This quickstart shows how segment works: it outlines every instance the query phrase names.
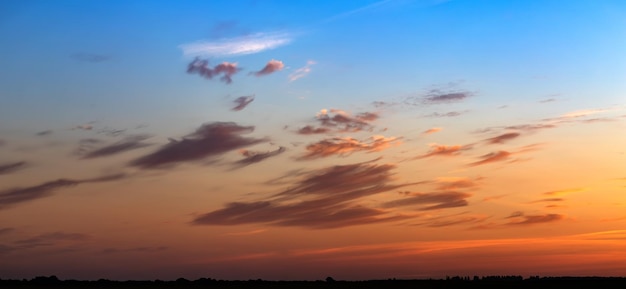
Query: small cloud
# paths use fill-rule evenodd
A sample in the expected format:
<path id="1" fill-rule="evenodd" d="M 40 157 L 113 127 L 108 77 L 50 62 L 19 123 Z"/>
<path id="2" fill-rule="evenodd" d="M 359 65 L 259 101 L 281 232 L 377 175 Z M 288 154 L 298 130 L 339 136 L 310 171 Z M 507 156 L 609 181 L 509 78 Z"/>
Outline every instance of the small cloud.
<path id="1" fill-rule="evenodd" d="M 83 53 L 75 53 L 77 54 L 72 54 L 70 57 L 78 61 L 84 62 L 97 63 L 107 61 L 111 59 L 111 57 L 106 55 L 99 54 Z"/>
<path id="2" fill-rule="evenodd" d="M 143 140 L 149 138 L 148 136 L 138 135 L 136 136 L 130 136 L 119 142 L 93 150 L 84 154 L 81 158 L 84 159 L 90 159 L 94 158 L 110 156 L 116 154 L 121 153 L 132 150 L 149 146 L 151 144 L 143 143 Z"/>
<path id="3" fill-rule="evenodd" d="M 435 156 L 452 156 L 457 155 L 463 150 L 467 150 L 471 148 L 471 146 L 453 145 L 447 146 L 449 145 L 441 145 L 434 143 L 428 145 L 432 148 L 425 154 L 414 158 L 414 159 L 418 159 L 430 157 Z"/>
<path id="4" fill-rule="evenodd" d="M 469 96 L 470 94 L 466 92 L 443 93 L 441 93 L 437 90 L 432 92 L 424 98 L 424 102 L 428 104 L 447 103 L 459 102 L 463 100 Z"/>
<path id="5" fill-rule="evenodd" d="M 75 126 L 75 127 L 71 129 L 74 130 L 85 130 L 89 131 L 93 129 L 93 126 L 89 124 L 84 124 L 86 125 L 81 125 Z"/>
<path id="6" fill-rule="evenodd" d="M 8 234 L 14 231 L 15 231 L 15 229 L 11 227 L 0 227 L 0 235 L 3 235 Z"/>
<path id="7" fill-rule="evenodd" d="M 539 103 L 547 103 L 556 101 L 556 99 L 554 98 L 547 98 L 549 99 L 540 100 Z"/>
<path id="8" fill-rule="evenodd" d="M 501 151 L 489 153 L 484 155 L 479 158 L 482 160 L 468 164 L 471 166 L 475 166 L 487 164 L 489 163 L 502 161 L 508 159 L 512 153 L 502 150 Z"/>
<path id="9" fill-rule="evenodd" d="M 286 151 L 286 147 L 279 147 L 277 150 L 265 152 L 259 152 L 247 150 L 240 150 L 240 152 L 245 158 L 240 160 L 234 163 L 239 167 L 241 167 L 249 165 L 260 162 L 270 157 L 276 156 Z"/>
<path id="10" fill-rule="evenodd" d="M 181 140 L 174 140 L 152 153 L 141 157 L 131 162 L 130 165 L 145 169 L 152 169 L 161 168 L 183 162 L 195 161 L 220 154 L 243 147 L 266 141 L 266 139 L 246 138 L 240 135 L 254 131 L 254 126 L 240 126 L 232 122 L 216 122 L 214 123 L 204 124 L 193 133 L 188 135 Z"/>
<path id="11" fill-rule="evenodd" d="M 232 83 L 232 76 L 241 70 L 241 69 L 237 67 L 237 63 L 233 63 L 225 62 L 217 65 L 213 68 L 208 67 L 208 60 L 200 60 L 199 58 L 195 58 L 188 66 L 187 73 L 191 74 L 196 73 L 208 79 L 212 79 L 212 78 L 221 74 L 222 76 L 220 80 L 228 84 Z"/>
<path id="12" fill-rule="evenodd" d="M 45 131 L 41 131 L 35 134 L 38 136 L 44 136 L 52 134 L 52 130 L 43 130 Z"/>
<path id="13" fill-rule="evenodd" d="M 0 175 L 12 173 L 19 170 L 24 168 L 26 166 L 26 162 L 22 161 L 18 161 L 20 162 L 16 162 L 10 163 L 0 164 Z"/>
<path id="14" fill-rule="evenodd" d="M 467 110 L 465 111 L 452 111 L 443 113 L 435 112 L 428 115 L 425 115 L 425 117 L 439 118 L 444 117 L 455 117 L 465 113 L 468 112 Z"/>
<path id="15" fill-rule="evenodd" d="M 252 95 L 248 96 L 241 96 L 236 99 L 233 102 L 237 105 L 230 110 L 236 111 L 239 111 L 243 109 L 255 99 L 255 95 Z"/>
<path id="16" fill-rule="evenodd" d="M 258 77 L 271 74 L 272 73 L 282 70 L 284 67 L 284 65 L 282 61 L 280 61 L 272 59 L 267 63 L 265 67 L 258 71 L 249 73 Z"/>
<path id="17" fill-rule="evenodd" d="M 531 203 L 535 203 L 550 202 L 562 202 L 566 200 L 562 198 L 545 198 L 537 200 L 529 202 Z"/>
<path id="18" fill-rule="evenodd" d="M 568 195 L 572 193 L 582 192 L 585 191 L 585 188 L 571 188 L 573 189 L 568 189 L 553 191 L 544 192 L 543 195 L 554 196 L 563 196 Z"/>
<path id="19" fill-rule="evenodd" d="M 337 132 L 356 132 L 364 130 L 370 130 L 374 127 L 370 123 L 378 119 L 379 117 L 378 113 L 368 112 L 360 113 L 354 116 L 345 111 L 337 109 L 321 109 L 316 115 L 316 119 L 320 124 L 323 127 L 331 129 Z M 312 126 L 308 131 L 317 131 Z"/>
<path id="20" fill-rule="evenodd" d="M 304 67 L 299 68 L 289 75 L 288 78 L 291 82 L 301 78 L 307 75 L 311 72 L 311 66 L 316 64 L 316 62 L 311 60 L 309 60 Z"/>
<path id="21" fill-rule="evenodd" d="M 559 214 L 554 214 L 532 215 L 525 215 L 521 212 L 515 212 L 518 214 L 507 217 L 507 218 L 512 220 L 504 225 L 511 225 L 515 226 L 520 225 L 531 225 L 544 223 L 548 223 L 558 221 L 564 219 L 564 216 Z"/>
<path id="22" fill-rule="evenodd" d="M 340 138 L 338 137 L 326 139 L 320 141 L 306 146 L 307 153 L 303 156 L 299 157 L 300 160 L 307 160 L 326 157 L 334 155 L 348 155 L 354 152 L 362 151 L 371 152 L 380 151 L 394 145 L 399 144 L 399 138 L 392 137 L 388 138 L 376 135 L 369 138 L 367 142 L 362 142 L 356 139 L 347 137 L 348 138 Z"/>
<path id="23" fill-rule="evenodd" d="M 424 134 L 431 134 L 436 133 L 442 130 L 442 128 L 438 127 L 435 127 L 431 128 L 421 133 Z"/>
<path id="24" fill-rule="evenodd" d="M 225 39 L 217 41 L 201 41 L 193 43 L 185 44 L 178 46 L 182 49 L 185 56 L 202 56 L 217 57 L 242 55 L 258 53 L 266 50 L 270 50 L 290 43 L 292 39 L 291 35 L 281 32 L 273 32 L 271 33 L 259 33 L 238 37 Z"/>
<path id="25" fill-rule="evenodd" d="M 456 190 L 469 189 L 477 188 L 479 185 L 477 181 L 466 177 L 441 177 L 436 179 L 437 186 L 437 190 L 448 191 Z"/>
<path id="26" fill-rule="evenodd" d="M 421 210 L 431 210 L 449 208 L 467 206 L 468 204 L 467 200 L 471 195 L 467 193 L 452 191 L 444 191 L 446 192 L 422 193 L 411 193 L 405 198 L 387 202 L 383 204 L 383 207 L 387 207 L 412 206 L 419 205 Z"/>
<path id="27" fill-rule="evenodd" d="M 490 144 L 501 144 L 508 141 L 516 138 L 520 136 L 520 133 L 505 133 L 492 138 L 491 138 L 484 140 Z"/>
<path id="28" fill-rule="evenodd" d="M 296 132 L 299 134 L 305 135 L 316 134 L 320 134 L 327 133 L 331 130 L 329 128 L 321 127 L 316 128 L 312 126 L 308 125 L 301 128 Z"/>

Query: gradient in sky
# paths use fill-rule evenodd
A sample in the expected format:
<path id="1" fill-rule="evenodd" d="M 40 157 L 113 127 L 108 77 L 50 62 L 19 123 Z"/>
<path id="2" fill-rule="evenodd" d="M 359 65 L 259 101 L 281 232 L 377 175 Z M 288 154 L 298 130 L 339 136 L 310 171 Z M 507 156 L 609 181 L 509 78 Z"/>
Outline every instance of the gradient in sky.
<path id="1" fill-rule="evenodd" d="M 56 275 L 62 279 L 165 279 L 210 277 L 220 279 L 315 279 L 437 278 L 449 275 L 626 275 L 626 5 L 625 1 L 473 1 L 397 0 L 375 1 L 50 1 L 1 1 L 0 6 L 0 257 L 0 278 L 30 278 L 40 275 Z"/>

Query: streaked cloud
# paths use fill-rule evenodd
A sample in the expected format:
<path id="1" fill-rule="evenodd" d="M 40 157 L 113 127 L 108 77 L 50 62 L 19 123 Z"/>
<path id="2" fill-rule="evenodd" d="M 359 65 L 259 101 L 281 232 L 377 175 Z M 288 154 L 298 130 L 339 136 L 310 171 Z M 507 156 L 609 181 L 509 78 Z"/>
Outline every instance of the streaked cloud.
<path id="1" fill-rule="evenodd" d="M 435 112 L 424 116 L 427 117 L 437 118 L 446 117 L 455 117 L 465 113 L 469 111 L 466 110 L 464 111 L 451 111 L 443 113 Z"/>
<path id="2" fill-rule="evenodd" d="M 84 159 L 89 159 L 109 156 L 120 153 L 149 146 L 152 144 L 142 142 L 150 136 L 140 135 L 136 135 L 127 137 L 125 139 L 110 145 L 105 146 L 94 150 L 89 151 L 83 154 L 81 158 Z"/>
<path id="3" fill-rule="evenodd" d="M 184 56 L 196 56 L 217 57 L 234 56 L 258 53 L 267 50 L 271 50 L 290 43 L 293 40 L 290 34 L 283 32 L 271 32 L 269 33 L 258 33 L 244 36 L 213 41 L 201 41 L 185 44 L 178 46 L 182 49 Z"/>
<path id="4" fill-rule="evenodd" d="M 481 160 L 468 164 L 471 166 L 475 166 L 482 165 L 495 162 L 503 161 L 509 159 L 512 153 L 507 151 L 501 150 L 500 151 L 489 153 L 484 155 L 480 157 Z"/>
<path id="5" fill-rule="evenodd" d="M 315 61 L 309 60 L 304 67 L 299 68 L 297 69 L 288 76 L 289 81 L 294 81 L 301 78 L 306 76 L 307 75 L 312 71 L 311 66 L 315 65 L 316 63 Z"/>
<path id="6" fill-rule="evenodd" d="M 387 202 L 383 204 L 384 208 L 407 206 L 418 206 L 418 210 L 431 210 L 449 208 L 466 206 L 468 205 L 467 198 L 471 197 L 471 195 L 467 193 L 455 191 L 443 191 L 445 192 L 421 193 L 410 193 L 404 198 Z"/>
<path id="7" fill-rule="evenodd" d="M 521 135 L 520 133 L 512 132 L 511 133 L 507 133 L 503 134 L 490 138 L 486 139 L 485 141 L 490 144 L 503 144 L 503 143 L 516 138 L 520 136 Z"/>
<path id="8" fill-rule="evenodd" d="M 271 74 L 272 73 L 282 70 L 284 67 L 284 65 L 282 61 L 271 59 L 261 70 L 254 72 L 249 73 L 252 74 L 258 77 Z"/>
<path id="9" fill-rule="evenodd" d="M 532 225 L 537 224 L 548 223 L 563 220 L 565 216 L 558 214 L 550 214 L 530 215 L 526 215 L 522 212 L 517 212 L 506 218 L 511 220 L 505 225 L 511 225 L 515 226 L 520 225 Z"/>
<path id="10" fill-rule="evenodd" d="M 28 187 L 14 188 L 0 191 L 0 210 L 19 203 L 31 201 L 50 196 L 58 189 L 76 186 L 80 184 L 89 183 L 93 183 L 114 181 L 125 178 L 126 174 L 114 174 L 94 178 L 78 180 L 68 179 L 60 179 L 43 183 L 38 185 Z"/>
<path id="11" fill-rule="evenodd" d="M 303 127 L 299 129 L 298 129 L 297 133 L 300 134 L 304 135 L 317 134 L 321 134 L 330 132 L 331 130 L 330 128 L 322 127 L 314 127 L 310 125 L 307 125 Z"/>
<path id="12" fill-rule="evenodd" d="M 479 187 L 478 179 L 473 179 L 465 177 L 440 177 L 435 180 L 435 182 L 437 185 L 437 190 L 448 191 L 453 190 L 474 189 Z"/>
<path id="13" fill-rule="evenodd" d="M 426 153 L 413 159 L 418 159 L 430 157 L 435 156 L 451 156 L 458 155 L 461 151 L 471 149 L 471 146 L 467 145 L 463 146 L 464 145 L 442 145 L 434 143 L 429 144 L 430 150 Z"/>
<path id="14" fill-rule="evenodd" d="M 188 66 L 187 73 L 193 74 L 196 73 L 205 78 L 210 79 L 216 76 L 222 75 L 220 80 L 228 84 L 232 83 L 232 76 L 241 70 L 241 69 L 237 67 L 237 63 L 223 62 L 217 65 L 213 68 L 211 68 L 207 65 L 209 64 L 208 60 L 202 60 L 196 57 Z"/>
<path id="15" fill-rule="evenodd" d="M 434 127 L 432 128 L 431 128 L 421 133 L 424 134 L 431 134 L 436 133 L 442 130 L 443 128 L 438 127 Z"/>
<path id="16" fill-rule="evenodd" d="M 26 162 L 24 161 L 20 161 L 16 162 L 0 164 L 0 175 L 13 173 L 14 172 L 24 168 L 26 166 Z"/>
<path id="17" fill-rule="evenodd" d="M 145 169 L 152 169 L 163 168 L 185 162 L 189 162 L 196 161 L 251 145 L 265 141 L 267 139 L 247 138 L 240 135 L 254 131 L 254 126 L 240 126 L 232 122 L 216 122 L 201 125 L 195 132 L 188 135 L 179 140 L 172 139 L 170 143 L 164 145 L 156 151 L 152 153 L 133 160 L 129 165 Z"/>
<path id="18" fill-rule="evenodd" d="M 241 96 L 236 99 L 233 101 L 235 105 L 231 110 L 235 111 L 239 111 L 242 110 L 255 99 L 255 95 L 251 95 L 249 96 Z"/>
<path id="19" fill-rule="evenodd" d="M 586 190 L 585 188 L 573 188 L 571 189 L 565 189 L 561 190 L 544 192 L 543 194 L 545 195 L 552 196 L 563 196 L 568 195 L 574 193 L 582 192 Z"/>
<path id="20" fill-rule="evenodd" d="M 234 163 L 237 167 L 241 167 L 249 165 L 260 162 L 266 159 L 271 157 L 276 156 L 286 151 L 286 147 L 280 147 L 273 151 L 263 152 L 253 151 L 242 149 L 244 150 L 240 150 L 240 154 L 245 157 L 244 158 Z"/>
<path id="21" fill-rule="evenodd" d="M 322 140 L 306 146 L 307 153 L 299 158 L 301 160 L 307 160 L 337 155 L 341 156 L 360 151 L 373 152 L 380 151 L 394 145 L 400 145 L 399 138 L 393 137 L 388 138 L 380 135 L 370 137 L 367 141 L 360 141 L 356 139 L 348 137 L 342 138 L 336 137 Z"/>
<path id="22" fill-rule="evenodd" d="M 353 115 L 345 111 L 338 109 L 322 109 L 317 113 L 315 118 L 322 128 L 308 125 L 298 130 L 298 134 L 314 134 L 330 132 L 357 132 L 365 130 L 371 131 L 374 127 L 371 123 L 379 118 L 379 114 L 372 112 L 364 112 Z"/>

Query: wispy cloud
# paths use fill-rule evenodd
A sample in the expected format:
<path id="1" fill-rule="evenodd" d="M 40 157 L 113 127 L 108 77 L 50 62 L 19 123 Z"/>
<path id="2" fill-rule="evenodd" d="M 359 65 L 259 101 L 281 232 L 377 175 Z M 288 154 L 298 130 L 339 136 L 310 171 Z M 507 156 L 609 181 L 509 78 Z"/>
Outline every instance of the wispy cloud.
<path id="1" fill-rule="evenodd" d="M 512 220 L 505 224 L 507 225 L 511 225 L 515 226 L 520 225 L 530 225 L 553 222 L 563 220 L 565 216 L 558 214 L 552 214 L 530 215 L 526 215 L 521 212 L 516 212 L 507 218 Z"/>
<path id="2" fill-rule="evenodd" d="M 407 197 L 400 199 L 387 202 L 383 204 L 383 207 L 390 208 L 388 207 L 411 206 L 419 206 L 419 210 L 431 210 L 466 206 L 468 205 L 467 198 L 471 196 L 470 194 L 456 191 L 443 191 L 445 192 L 422 193 L 409 193 Z"/>
<path id="3" fill-rule="evenodd" d="M 258 77 L 271 74 L 272 73 L 282 70 L 284 67 L 284 65 L 282 61 L 271 59 L 261 70 L 254 72 L 249 73 Z"/>
<path id="4" fill-rule="evenodd" d="M 431 134 L 436 133 L 442 130 L 442 128 L 438 127 L 434 127 L 432 128 L 431 128 L 421 133 L 424 134 Z"/>
<path id="5" fill-rule="evenodd" d="M 24 168 L 26 166 L 26 162 L 22 161 L 18 161 L 20 162 L 16 162 L 10 163 L 0 164 L 0 175 L 12 173 L 19 170 Z"/>
<path id="6" fill-rule="evenodd" d="M 135 136 L 130 136 L 119 142 L 96 149 L 85 153 L 81 158 L 84 159 L 90 159 L 94 158 L 110 156 L 116 154 L 121 153 L 132 150 L 149 146 L 151 145 L 142 141 L 150 137 L 149 136 L 139 135 Z"/>
<path id="7" fill-rule="evenodd" d="M 280 147 L 274 151 L 262 152 L 246 150 L 245 149 L 240 151 L 241 155 L 245 157 L 244 158 L 234 163 L 237 167 L 241 167 L 249 165 L 260 162 L 266 159 L 271 157 L 276 156 L 286 151 L 286 147 Z"/>
<path id="8" fill-rule="evenodd" d="M 211 79 L 216 76 L 222 75 L 220 80 L 228 84 L 232 83 L 232 76 L 241 70 L 241 69 L 237 67 L 237 63 L 224 62 L 217 65 L 213 68 L 211 68 L 207 65 L 209 64 L 208 60 L 202 60 L 196 57 L 188 66 L 187 73 L 193 74 L 196 73 L 208 79 Z"/>
<path id="9" fill-rule="evenodd" d="M 448 117 L 455 117 L 468 112 L 468 110 L 464 110 L 466 111 L 451 111 L 443 113 L 435 112 L 424 116 L 427 117 L 437 118 Z"/>
<path id="10" fill-rule="evenodd" d="M 212 156 L 217 155 L 246 146 L 256 144 L 265 141 L 265 139 L 247 138 L 240 135 L 254 131 L 254 126 L 240 126 L 232 122 L 216 122 L 202 125 L 193 133 L 188 135 L 180 140 L 173 140 L 156 151 L 150 154 L 141 157 L 131 162 L 130 165 L 145 169 L 151 169 L 162 168 L 183 162 L 196 161 Z"/>
<path id="11" fill-rule="evenodd" d="M 585 191 L 585 188 L 573 188 L 571 189 L 567 189 L 552 191 L 545 192 L 543 193 L 544 195 L 553 196 L 563 196 L 568 195 L 574 193 L 581 192 Z"/>
<path id="12" fill-rule="evenodd" d="M 234 56 L 258 53 L 267 50 L 271 50 L 290 43 L 293 40 L 291 34 L 284 32 L 271 32 L 269 33 L 258 33 L 239 37 L 223 39 L 216 41 L 200 41 L 193 43 L 183 44 L 178 47 L 182 49 L 184 56 L 200 56 L 215 57 Z"/>
<path id="13" fill-rule="evenodd" d="M 231 110 L 235 111 L 239 111 L 243 109 L 255 99 L 255 95 L 252 95 L 248 96 L 243 96 L 239 97 L 233 101 L 235 104 L 235 105 Z"/>
<path id="14" fill-rule="evenodd" d="M 429 145 L 431 149 L 426 153 L 413 159 L 418 159 L 430 157 L 435 156 L 451 156 L 458 155 L 461 151 L 471 149 L 470 145 L 461 146 L 463 145 L 442 145 L 434 143 Z"/>
<path id="15" fill-rule="evenodd" d="M 501 144 L 508 141 L 516 138 L 520 136 L 522 134 L 518 133 L 512 132 L 511 133 L 507 133 L 503 134 L 490 138 L 486 139 L 485 141 L 490 144 Z"/>
<path id="16" fill-rule="evenodd" d="M 480 157 L 481 160 L 468 164 L 471 166 L 475 166 L 482 165 L 495 162 L 503 161 L 509 159 L 509 158 L 512 153 L 507 151 L 501 150 L 500 151 L 489 153 L 484 155 Z"/>
<path id="17" fill-rule="evenodd" d="M 392 137 L 388 138 L 383 136 L 376 135 L 371 137 L 366 141 L 363 142 L 353 138 L 348 137 L 344 138 L 340 138 L 338 137 L 326 139 L 320 141 L 306 146 L 307 153 L 299 158 L 301 160 L 307 160 L 331 156 L 334 155 L 346 155 L 360 151 L 373 152 L 382 150 L 394 145 L 399 145 L 399 138 Z"/>
<path id="18" fill-rule="evenodd" d="M 85 183 L 107 182 L 122 179 L 127 176 L 123 174 L 115 174 L 113 175 L 107 175 L 95 178 L 74 180 L 72 179 L 60 179 L 29 187 L 16 188 L 0 191 L 0 209 L 2 209 L 19 203 L 36 200 L 42 198 L 50 196 L 57 190 L 63 188 L 75 186 Z"/>
<path id="19" fill-rule="evenodd" d="M 312 71 L 311 66 L 315 65 L 316 63 L 315 61 L 309 60 L 304 67 L 299 68 L 289 75 L 288 77 L 290 81 L 294 81 L 303 77 L 307 75 Z"/>

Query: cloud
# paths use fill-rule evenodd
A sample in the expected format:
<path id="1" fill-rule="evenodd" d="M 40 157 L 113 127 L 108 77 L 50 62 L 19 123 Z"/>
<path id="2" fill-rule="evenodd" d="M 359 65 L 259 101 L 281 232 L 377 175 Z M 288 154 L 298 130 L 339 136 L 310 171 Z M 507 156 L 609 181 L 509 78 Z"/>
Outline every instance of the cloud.
<path id="1" fill-rule="evenodd" d="M 123 174 L 116 174 L 112 175 L 107 175 L 95 178 L 78 180 L 66 179 L 60 179 L 29 187 L 16 188 L 0 191 L 0 210 L 19 203 L 31 201 L 50 196 L 55 192 L 53 191 L 63 188 L 70 187 L 85 183 L 92 183 L 113 181 L 125 178 L 127 176 Z"/>
<path id="2" fill-rule="evenodd" d="M 228 203 L 222 208 L 196 217 L 192 223 L 199 225 L 232 225 L 254 223 L 263 223 L 274 226 L 295 226 L 315 229 L 334 228 L 365 224 L 394 221 L 407 218 L 407 216 L 395 214 L 386 210 L 367 207 L 357 202 L 363 198 L 377 194 L 394 190 L 412 184 L 389 184 L 393 180 L 391 171 L 397 166 L 389 164 L 377 165 L 369 162 L 334 166 L 305 173 L 295 174 L 299 179 L 288 189 L 262 201 Z"/>
<path id="3" fill-rule="evenodd" d="M 534 203 L 549 202 L 561 202 L 566 201 L 562 198 L 543 198 L 545 199 L 541 199 L 530 202 L 530 203 Z"/>
<path id="4" fill-rule="evenodd" d="M 304 67 L 299 68 L 297 69 L 292 73 L 288 76 L 289 81 L 293 82 L 294 81 L 301 78 L 306 76 L 307 75 L 311 72 L 311 66 L 316 64 L 316 62 L 311 60 L 309 60 Z"/>
<path id="5" fill-rule="evenodd" d="M 5 144 L 6 146 L 6 141 L 5 141 L 2 139 L 0 139 L 0 147 L 4 146 Z"/>
<path id="6" fill-rule="evenodd" d="M 301 128 L 296 132 L 299 134 L 305 135 L 316 134 L 321 134 L 329 132 L 330 130 L 329 128 L 321 127 L 316 128 L 312 126 L 308 125 Z"/>
<path id="7" fill-rule="evenodd" d="M 435 112 L 428 115 L 425 115 L 425 117 L 433 117 L 437 118 L 444 117 L 455 117 L 465 113 L 469 111 L 449 111 L 451 112 L 441 113 Z"/>
<path id="8" fill-rule="evenodd" d="M 469 198 L 471 195 L 467 193 L 452 191 L 446 191 L 444 192 L 422 193 L 410 193 L 406 198 L 391 201 L 384 203 L 383 206 L 387 208 L 405 206 L 420 206 L 419 210 L 431 210 L 467 206 L 468 204 L 466 198 Z"/>
<path id="9" fill-rule="evenodd" d="M 316 115 L 316 119 L 322 127 L 328 128 L 328 131 L 332 130 L 338 132 L 356 132 L 364 130 L 370 130 L 374 127 L 369 123 L 376 120 L 380 117 L 377 113 L 371 112 L 365 112 L 359 113 L 354 116 L 351 115 L 347 112 L 337 109 L 321 109 Z M 304 130 L 302 129 L 297 132 L 301 134 L 322 133 L 316 131 L 324 131 L 310 126 Z"/>
<path id="10" fill-rule="evenodd" d="M 280 32 L 274 32 L 270 33 L 259 33 L 238 37 L 225 39 L 217 41 L 199 41 L 194 43 L 184 44 L 178 47 L 182 49 L 185 56 L 204 56 L 213 57 L 234 56 L 258 53 L 266 50 L 270 50 L 287 44 L 292 41 L 292 37 L 288 33 Z"/>
<path id="11" fill-rule="evenodd" d="M 467 150 L 471 148 L 471 146 L 451 145 L 452 146 L 445 145 L 441 145 L 434 143 L 428 145 L 431 147 L 429 151 L 425 154 L 414 158 L 414 159 L 418 159 L 430 157 L 435 156 L 452 156 L 457 155 L 463 150 Z"/>
<path id="12" fill-rule="evenodd" d="M 520 136 L 522 134 L 513 132 L 512 133 L 508 133 L 502 134 L 492 138 L 491 138 L 484 140 L 490 144 L 501 144 L 508 141 L 516 138 Z"/>
<path id="13" fill-rule="evenodd" d="M 482 159 L 479 161 L 468 164 L 471 166 L 475 166 L 482 165 L 490 163 L 495 162 L 506 160 L 510 157 L 511 153 L 507 151 L 502 150 L 500 151 L 494 152 L 487 154 L 484 155 L 480 157 Z"/>
<path id="14" fill-rule="evenodd" d="M 265 67 L 264 66 L 261 70 L 254 72 L 249 73 L 252 74 L 258 77 L 271 74 L 272 73 L 282 70 L 284 67 L 284 65 L 282 61 L 280 61 L 272 59 L 267 63 Z"/>
<path id="15" fill-rule="evenodd" d="M 536 224 L 547 223 L 557 221 L 564 219 L 564 216 L 559 214 L 554 214 L 532 215 L 525 215 L 521 212 L 515 212 L 517 213 L 506 218 L 513 219 L 505 225 L 531 225 Z"/>
<path id="16" fill-rule="evenodd" d="M 188 135 L 181 140 L 173 140 L 156 151 L 150 154 L 141 157 L 132 161 L 129 165 L 145 169 L 150 169 L 161 168 L 183 162 L 194 161 L 217 155 L 246 146 L 256 144 L 265 141 L 265 139 L 247 138 L 241 136 L 241 134 L 253 132 L 254 126 L 240 126 L 232 122 L 216 122 L 201 125 L 194 133 Z"/>
<path id="17" fill-rule="evenodd" d="M 556 101 L 556 99 L 554 98 L 547 98 L 549 99 L 544 99 L 537 102 L 541 103 L 547 103 Z"/>
<path id="18" fill-rule="evenodd" d="M 20 162 L 16 162 L 10 163 L 0 164 L 0 175 L 12 173 L 18 170 L 22 169 L 26 166 L 26 162 L 22 161 L 18 161 Z"/>
<path id="19" fill-rule="evenodd" d="M 84 62 L 97 63 L 107 61 L 111 59 L 111 57 L 107 55 L 98 54 L 84 53 L 76 53 L 69 56 L 72 58 L 78 61 Z"/>
<path id="20" fill-rule="evenodd" d="M 134 136 L 130 136 L 119 142 L 93 150 L 84 154 L 81 158 L 84 159 L 90 159 L 94 158 L 110 156 L 116 154 L 121 153 L 132 150 L 149 146 L 151 145 L 149 144 L 141 142 L 149 137 L 148 136 L 138 135 Z"/>
<path id="21" fill-rule="evenodd" d="M 33 237 L 16 241 L 15 244 L 20 246 L 22 248 L 31 248 L 43 246 L 48 246 L 53 245 L 58 242 L 69 241 L 84 241 L 90 239 L 90 236 L 84 234 L 76 233 L 69 233 L 58 231 L 59 232 L 46 233 Z"/>
<path id="22" fill-rule="evenodd" d="M 106 248 L 102 250 L 102 253 L 110 254 L 115 253 L 136 252 L 144 253 L 157 252 L 161 252 L 170 249 L 166 246 L 160 246 L 154 247 L 148 246 L 144 246 L 142 247 L 126 248 L 122 249 L 112 248 Z"/>
<path id="23" fill-rule="evenodd" d="M 463 177 L 441 177 L 436 179 L 437 189 L 438 190 L 446 191 L 464 189 L 470 189 L 478 187 L 479 185 L 477 181 L 469 178 Z"/>
<path id="24" fill-rule="evenodd" d="M 338 137 L 326 139 L 320 141 L 306 146 L 307 153 L 297 159 L 307 160 L 331 156 L 334 155 L 348 155 L 354 152 L 362 151 L 371 152 L 380 151 L 394 145 L 399 144 L 399 138 L 392 137 L 388 138 L 376 135 L 369 138 L 367 142 L 362 142 L 356 139 L 348 137 L 344 138 L 340 138 Z"/>
<path id="25" fill-rule="evenodd" d="M 239 167 L 241 167 L 249 165 L 260 162 L 270 157 L 276 156 L 286 151 L 286 147 L 279 147 L 277 150 L 265 152 L 258 152 L 247 150 L 241 150 L 240 152 L 245 158 L 240 160 L 234 163 Z"/>
<path id="26" fill-rule="evenodd" d="M 52 130 L 45 130 L 43 131 L 37 132 L 36 135 L 39 136 L 44 136 L 52 134 Z"/>
<path id="27" fill-rule="evenodd" d="M 432 134 L 438 132 L 442 130 L 442 128 L 438 127 L 435 127 L 431 128 L 421 133 L 424 134 Z"/>
<path id="28" fill-rule="evenodd" d="M 471 95 L 469 92 L 443 92 L 439 89 L 435 89 L 430 91 L 427 95 L 423 97 L 423 102 L 426 104 L 431 104 L 450 103 L 459 102 L 465 99 Z"/>
<path id="29" fill-rule="evenodd" d="M 236 99 L 233 102 L 237 105 L 230 110 L 236 111 L 239 111 L 243 109 L 255 99 L 255 96 L 253 95 L 249 95 L 251 96 L 241 96 Z"/>
<path id="30" fill-rule="evenodd" d="M 585 188 L 571 188 L 573 189 L 568 189 L 553 191 L 544 192 L 543 194 L 545 195 L 552 196 L 563 196 L 568 195 L 572 193 L 575 193 L 585 191 Z"/>
<path id="31" fill-rule="evenodd" d="M 75 126 L 75 127 L 71 129 L 73 130 L 92 130 L 93 128 L 93 126 L 89 124 L 84 124 L 86 125 L 81 125 Z"/>
<path id="32" fill-rule="evenodd" d="M 196 57 L 188 66 L 187 73 L 191 74 L 196 73 L 208 79 L 211 79 L 216 76 L 222 74 L 220 80 L 228 84 L 232 83 L 232 76 L 241 70 L 241 69 L 237 67 L 237 63 L 222 62 L 222 63 L 217 65 L 213 68 L 208 67 L 208 60 L 202 60 Z"/>
<path id="33" fill-rule="evenodd" d="M 11 227 L 0 227 L 0 235 L 2 235 L 10 233 L 14 231 L 15 231 L 15 229 Z"/>

